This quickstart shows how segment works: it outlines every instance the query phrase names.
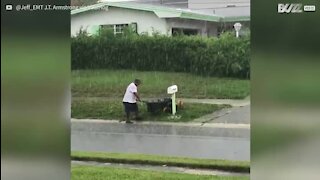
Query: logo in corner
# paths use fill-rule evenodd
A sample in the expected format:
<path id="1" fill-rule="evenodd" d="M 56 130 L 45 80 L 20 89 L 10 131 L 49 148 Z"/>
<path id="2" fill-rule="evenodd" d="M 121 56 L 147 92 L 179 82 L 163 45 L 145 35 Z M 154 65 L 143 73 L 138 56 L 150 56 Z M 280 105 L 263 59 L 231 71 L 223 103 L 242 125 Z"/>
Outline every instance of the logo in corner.
<path id="1" fill-rule="evenodd" d="M 286 3 L 288 4 L 278 4 L 278 13 L 282 14 L 285 13 L 302 13 L 303 11 L 302 7 L 304 6 L 301 4 L 292 4 Z"/>

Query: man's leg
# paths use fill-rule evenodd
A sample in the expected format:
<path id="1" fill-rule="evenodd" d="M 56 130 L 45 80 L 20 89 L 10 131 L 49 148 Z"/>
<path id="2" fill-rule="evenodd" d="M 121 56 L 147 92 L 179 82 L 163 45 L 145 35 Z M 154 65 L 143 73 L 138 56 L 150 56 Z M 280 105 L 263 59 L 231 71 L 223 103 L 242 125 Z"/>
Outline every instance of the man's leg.
<path id="1" fill-rule="evenodd" d="M 120 120 L 120 122 L 124 121 L 128 122 L 130 118 L 130 109 L 129 104 L 124 102 L 123 105 L 124 105 L 125 117 L 126 115 L 125 120 Z"/>
<path id="2" fill-rule="evenodd" d="M 132 111 L 132 104 L 128 103 L 126 104 L 127 106 L 126 117 L 127 115 L 126 123 L 132 123 L 132 121 L 130 121 L 130 114 Z"/>

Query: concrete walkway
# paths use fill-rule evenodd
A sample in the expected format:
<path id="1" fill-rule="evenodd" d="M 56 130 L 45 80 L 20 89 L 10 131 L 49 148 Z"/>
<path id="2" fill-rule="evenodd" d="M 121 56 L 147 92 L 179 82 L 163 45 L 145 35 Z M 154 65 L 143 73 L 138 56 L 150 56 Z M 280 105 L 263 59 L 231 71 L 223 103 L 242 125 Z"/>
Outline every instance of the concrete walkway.
<path id="1" fill-rule="evenodd" d="M 226 99 L 199 99 L 181 98 L 177 100 L 181 100 L 186 103 L 196 103 L 213 104 L 219 104 L 217 105 L 225 104 L 230 105 L 234 107 L 239 107 L 246 106 L 250 105 L 250 99 L 248 98 L 242 100 Z"/>
<path id="2" fill-rule="evenodd" d="M 250 125 L 250 105 L 248 105 L 241 107 L 237 107 L 227 108 L 214 112 L 214 113 L 203 116 L 192 121 L 194 123 L 202 123 L 208 126 L 210 124 L 222 123 L 225 124 L 235 124 L 242 125 L 247 124 L 245 125 Z"/>

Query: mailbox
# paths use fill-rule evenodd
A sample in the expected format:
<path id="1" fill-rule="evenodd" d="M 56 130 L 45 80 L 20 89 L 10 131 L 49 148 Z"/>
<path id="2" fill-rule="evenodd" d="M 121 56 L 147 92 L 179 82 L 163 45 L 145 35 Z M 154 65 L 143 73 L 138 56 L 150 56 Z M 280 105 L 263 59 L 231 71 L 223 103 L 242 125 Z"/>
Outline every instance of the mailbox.
<path id="1" fill-rule="evenodd" d="M 167 93 L 169 94 L 173 94 L 177 92 L 178 92 L 178 88 L 177 85 L 174 85 L 167 88 Z"/>
<path id="2" fill-rule="evenodd" d="M 176 111 L 176 92 L 178 92 L 178 87 L 177 85 L 173 85 L 167 88 L 167 93 L 172 95 L 171 100 L 172 98 L 172 114 L 175 115 Z"/>

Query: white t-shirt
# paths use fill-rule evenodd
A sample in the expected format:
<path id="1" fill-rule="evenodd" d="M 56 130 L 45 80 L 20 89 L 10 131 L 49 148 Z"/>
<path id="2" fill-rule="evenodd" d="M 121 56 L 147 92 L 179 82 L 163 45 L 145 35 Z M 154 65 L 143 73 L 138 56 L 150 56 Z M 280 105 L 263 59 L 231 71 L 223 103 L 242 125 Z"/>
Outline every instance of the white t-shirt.
<path id="1" fill-rule="evenodd" d="M 123 100 L 123 102 L 134 103 L 136 103 L 136 98 L 134 94 L 135 93 L 137 93 L 137 86 L 133 83 L 132 83 L 127 87 Z"/>

